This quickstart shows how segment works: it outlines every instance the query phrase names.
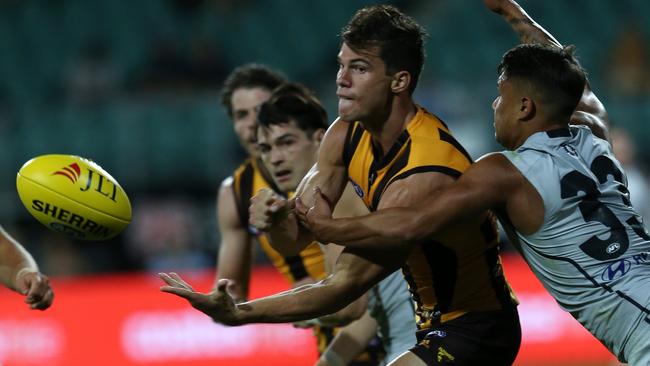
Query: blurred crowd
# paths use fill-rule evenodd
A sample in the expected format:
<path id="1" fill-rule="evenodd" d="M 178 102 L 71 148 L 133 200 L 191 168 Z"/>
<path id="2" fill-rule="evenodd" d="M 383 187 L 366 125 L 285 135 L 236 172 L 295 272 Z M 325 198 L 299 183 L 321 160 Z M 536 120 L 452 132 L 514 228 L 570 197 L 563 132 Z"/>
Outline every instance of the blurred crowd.
<path id="1" fill-rule="evenodd" d="M 3 215 L 6 229 L 30 250 L 41 264 L 43 272 L 53 276 L 64 276 L 119 271 L 162 271 L 212 267 L 215 263 L 219 235 L 216 223 L 215 202 L 218 184 L 244 155 L 236 147 L 236 140 L 227 124 L 218 129 L 232 143 L 230 156 L 202 157 L 220 167 L 215 175 L 204 180 L 191 180 L 183 185 L 171 182 L 161 187 L 138 185 L 127 186 L 134 210 L 133 222 L 121 236 L 108 242 L 82 242 L 72 240 L 44 228 L 18 207 Z M 219 37 L 238 37 L 234 33 L 208 36 L 205 30 L 187 33 L 161 30 L 148 38 L 144 58 L 125 69 L 113 44 L 104 33 L 112 30 L 97 27 L 59 71 L 59 76 L 48 83 L 42 96 L 49 104 L 74 105 L 83 108 L 100 108 L 118 100 L 156 100 L 163 108 L 169 97 L 186 99 L 200 96 L 213 102 L 213 107 L 222 118 L 215 123 L 229 123 L 218 103 L 218 93 L 225 76 L 237 65 L 232 49 L 223 48 Z M 644 136 L 638 133 L 644 114 L 650 117 L 650 27 L 642 22 L 622 22 L 611 38 L 611 43 L 599 45 L 607 56 L 600 61 L 582 59 L 610 113 L 615 129 L 613 136 L 615 152 L 627 171 L 632 201 L 646 217 L 650 214 L 650 183 L 648 176 L 650 147 L 640 144 Z M 481 86 L 470 84 L 461 78 L 445 77 L 446 68 L 455 67 L 463 74 L 463 65 L 449 65 L 437 51 L 445 48 L 434 43 L 428 47 L 429 57 L 416 99 L 420 103 L 441 116 L 474 158 L 497 148 L 492 139 L 491 111 L 483 108 L 495 87 L 491 82 Z M 165 4 L 174 16 L 176 25 L 193 25 L 196 19 L 218 13 L 222 19 L 255 12 L 256 1 L 208 0 L 168 0 Z M 335 98 L 333 90 L 336 38 L 333 32 L 331 44 L 323 46 L 332 56 L 314 66 L 314 73 L 323 76 L 315 79 L 299 80 L 313 88 L 331 112 Z M 0 83 L 0 135 L 10 135 L 13 127 L 19 126 L 25 116 L 17 110 L 15 95 L 6 84 Z M 454 0 L 431 3 L 425 2 L 397 2 L 407 13 L 423 14 L 428 12 L 424 24 L 435 24 L 450 14 L 443 9 Z M 21 2 L 0 2 L 0 11 L 32 6 Z M 283 70 L 292 79 L 306 76 L 294 70 Z M 278 43 L 276 52 L 294 52 L 297 59 L 299 50 L 283 48 Z M 494 80 L 493 66 L 486 68 L 485 80 Z M 5 187 L 0 197 L 11 197 L 13 187 Z M 433 43 L 448 35 L 432 34 Z M 642 110 L 641 114 L 628 114 L 630 107 Z M 11 176 L 15 167 L 2 163 L 9 168 L 4 174 Z M 583 39 L 566 40 L 580 47 Z M 336 29 L 347 19 L 343 17 L 331 29 Z M 66 0 L 50 6 L 65 6 Z M 491 51 L 499 55 L 505 47 Z M 494 65 L 495 59 L 486 61 L 486 65 Z M 247 61 L 265 62 L 264 58 Z M 533 10 L 542 6 L 530 4 Z M 568 38 L 572 33 L 559 34 Z"/>

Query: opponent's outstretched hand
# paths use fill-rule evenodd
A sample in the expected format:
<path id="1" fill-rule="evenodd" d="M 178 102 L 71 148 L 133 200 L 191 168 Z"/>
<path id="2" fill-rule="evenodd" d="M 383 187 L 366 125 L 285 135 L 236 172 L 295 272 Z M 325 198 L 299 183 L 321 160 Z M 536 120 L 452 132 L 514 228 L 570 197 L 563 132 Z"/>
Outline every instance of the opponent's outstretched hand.
<path id="1" fill-rule="evenodd" d="M 50 307 L 52 303 L 54 295 L 53 291 L 50 285 L 48 277 L 35 270 L 23 269 L 16 274 L 15 287 L 18 292 L 26 296 L 25 301 L 30 307 L 32 309 L 44 310 Z"/>
<path id="2" fill-rule="evenodd" d="M 249 224 L 261 231 L 268 231 L 286 218 L 293 209 L 292 202 L 279 195 L 272 190 L 267 188 L 266 188 L 259 191 L 250 201 L 251 204 L 249 208 Z"/>
<path id="3" fill-rule="evenodd" d="M 234 300 L 227 291 L 229 280 L 225 279 L 219 280 L 216 287 L 210 293 L 201 293 L 196 291 L 176 273 L 171 272 L 169 273 L 159 273 L 159 277 L 168 285 L 160 287 L 160 291 L 174 294 L 187 300 L 193 307 L 209 316 L 216 322 L 226 325 L 237 325 L 241 324 L 237 318 L 237 314 L 238 310 Z"/>
<path id="4" fill-rule="evenodd" d="M 295 205 L 295 212 L 301 224 L 311 231 L 318 241 L 325 244 L 331 242 L 330 238 L 328 238 L 327 224 L 331 223 L 332 217 L 332 208 L 325 196 L 321 192 L 319 187 L 315 187 L 313 194 L 314 203 L 312 207 L 306 206 L 300 197 L 296 198 Z"/>

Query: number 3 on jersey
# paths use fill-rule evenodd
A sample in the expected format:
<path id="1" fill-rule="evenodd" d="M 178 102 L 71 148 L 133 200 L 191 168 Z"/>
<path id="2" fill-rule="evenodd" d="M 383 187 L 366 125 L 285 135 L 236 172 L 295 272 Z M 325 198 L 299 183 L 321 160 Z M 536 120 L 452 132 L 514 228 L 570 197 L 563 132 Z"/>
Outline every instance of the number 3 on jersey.
<path id="1" fill-rule="evenodd" d="M 586 222 L 598 222 L 609 228 L 610 236 L 606 239 L 601 239 L 594 235 L 580 245 L 580 249 L 592 258 L 602 261 L 616 259 L 625 253 L 629 247 L 629 238 L 625 227 L 616 215 L 602 202 L 597 199 L 602 195 L 598 188 L 598 183 L 602 184 L 607 181 L 608 176 L 612 176 L 614 181 L 618 184 L 618 189 L 622 194 L 622 201 L 625 206 L 631 206 L 628 197 L 628 189 L 623 183 L 623 175 L 620 169 L 606 156 L 602 155 L 594 159 L 590 168 L 598 182 L 580 172 L 573 170 L 561 178 L 561 199 L 576 197 L 580 192 L 584 192 L 584 196 L 578 206 L 583 217 Z M 637 235 L 650 240 L 641 222 L 634 216 L 625 222 L 634 230 Z"/>

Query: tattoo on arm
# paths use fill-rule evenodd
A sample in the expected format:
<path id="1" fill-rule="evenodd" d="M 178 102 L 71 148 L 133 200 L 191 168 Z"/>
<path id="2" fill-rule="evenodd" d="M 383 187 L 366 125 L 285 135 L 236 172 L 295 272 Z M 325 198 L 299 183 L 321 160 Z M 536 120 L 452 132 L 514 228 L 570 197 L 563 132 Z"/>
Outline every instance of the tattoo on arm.
<path id="1" fill-rule="evenodd" d="M 509 22 L 514 30 L 517 34 L 523 43 L 546 43 L 546 37 L 535 28 L 535 24 L 531 20 L 523 18 L 512 18 Z"/>
<path id="2" fill-rule="evenodd" d="M 516 17 L 508 18 L 508 22 L 519 37 L 522 43 L 535 44 L 543 44 L 562 48 L 562 45 L 548 32 L 530 18 L 526 16 Z"/>

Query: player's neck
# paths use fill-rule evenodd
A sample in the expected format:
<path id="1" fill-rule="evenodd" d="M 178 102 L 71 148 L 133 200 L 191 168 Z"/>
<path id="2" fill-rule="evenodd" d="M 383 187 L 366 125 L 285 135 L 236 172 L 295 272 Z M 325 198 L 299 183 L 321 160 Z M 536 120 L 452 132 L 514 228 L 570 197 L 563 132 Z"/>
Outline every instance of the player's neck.
<path id="1" fill-rule="evenodd" d="M 413 119 L 417 112 L 417 108 L 410 97 L 403 99 L 398 97 L 394 99 L 391 104 L 391 108 L 383 119 L 374 123 L 363 124 L 365 129 L 371 133 L 374 142 L 376 146 L 381 148 L 384 153 L 390 149 L 403 131 L 405 130 L 409 122 Z"/>
<path id="2" fill-rule="evenodd" d="M 518 148 L 525 143 L 528 138 L 535 133 L 560 129 L 565 129 L 569 127 L 569 123 L 565 122 L 536 121 L 535 124 L 531 124 L 529 129 L 525 131 L 521 135 L 512 151 Z"/>

